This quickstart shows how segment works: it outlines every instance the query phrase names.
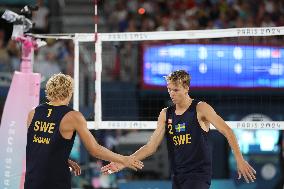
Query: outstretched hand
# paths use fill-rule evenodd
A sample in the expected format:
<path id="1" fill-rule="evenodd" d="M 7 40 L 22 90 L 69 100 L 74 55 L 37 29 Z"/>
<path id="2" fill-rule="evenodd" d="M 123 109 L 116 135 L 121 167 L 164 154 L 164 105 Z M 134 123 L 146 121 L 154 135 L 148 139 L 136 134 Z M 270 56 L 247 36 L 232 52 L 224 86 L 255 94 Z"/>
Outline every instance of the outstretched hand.
<path id="1" fill-rule="evenodd" d="M 113 162 L 109 163 L 108 165 L 104 166 L 101 168 L 101 172 L 106 175 L 118 172 L 127 167 L 132 169 L 136 171 L 138 170 L 136 169 L 142 169 L 144 166 L 142 161 L 136 160 L 134 156 L 125 156 L 124 159 L 123 163 Z"/>
<path id="2" fill-rule="evenodd" d="M 114 162 L 112 162 L 102 167 L 101 170 L 102 174 L 106 175 L 118 172 L 125 168 L 125 166 L 123 164 Z"/>
<path id="3" fill-rule="evenodd" d="M 238 178 L 239 179 L 241 179 L 243 176 L 244 178 L 247 183 L 251 182 L 255 182 L 253 181 L 256 180 L 256 171 L 252 168 L 254 167 L 250 166 L 248 162 L 243 159 L 237 161 Z"/>
<path id="4" fill-rule="evenodd" d="M 122 162 L 122 165 L 129 168 L 134 170 L 137 171 L 137 169 L 142 169 L 144 165 L 142 164 L 144 163 L 139 160 L 137 160 L 135 156 L 125 156 L 122 158 L 124 158 Z"/>
<path id="5" fill-rule="evenodd" d="M 68 165 L 71 169 L 71 170 L 75 175 L 76 176 L 82 175 L 81 174 L 81 169 L 79 165 L 75 162 L 69 159 L 68 160 Z"/>

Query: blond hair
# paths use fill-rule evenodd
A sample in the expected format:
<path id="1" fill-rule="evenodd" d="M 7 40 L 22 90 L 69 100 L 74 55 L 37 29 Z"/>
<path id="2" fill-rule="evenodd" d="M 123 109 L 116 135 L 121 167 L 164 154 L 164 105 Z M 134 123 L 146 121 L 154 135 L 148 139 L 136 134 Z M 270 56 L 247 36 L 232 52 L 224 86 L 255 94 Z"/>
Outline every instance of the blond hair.
<path id="1" fill-rule="evenodd" d="M 46 88 L 45 92 L 46 94 L 46 98 L 50 101 L 60 100 L 64 100 L 70 96 L 72 94 L 73 90 L 73 80 L 69 75 L 65 75 L 65 74 L 60 73 L 54 75 L 48 80 L 46 84 Z"/>
<path id="2" fill-rule="evenodd" d="M 167 82 L 171 82 L 175 84 L 180 84 L 184 87 L 189 87 L 190 85 L 191 78 L 189 74 L 184 70 L 177 70 L 173 72 L 166 76 L 165 77 Z"/>

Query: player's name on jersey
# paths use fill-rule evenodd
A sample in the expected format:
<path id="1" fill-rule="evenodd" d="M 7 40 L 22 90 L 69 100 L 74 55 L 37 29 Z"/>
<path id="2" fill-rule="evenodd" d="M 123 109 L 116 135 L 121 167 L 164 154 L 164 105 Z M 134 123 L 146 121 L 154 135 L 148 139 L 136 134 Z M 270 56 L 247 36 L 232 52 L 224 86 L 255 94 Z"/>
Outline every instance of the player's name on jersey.
<path id="1" fill-rule="evenodd" d="M 39 137 L 35 134 L 33 138 L 33 142 L 35 143 L 44 144 L 49 144 L 50 142 L 50 138 L 46 137 Z"/>

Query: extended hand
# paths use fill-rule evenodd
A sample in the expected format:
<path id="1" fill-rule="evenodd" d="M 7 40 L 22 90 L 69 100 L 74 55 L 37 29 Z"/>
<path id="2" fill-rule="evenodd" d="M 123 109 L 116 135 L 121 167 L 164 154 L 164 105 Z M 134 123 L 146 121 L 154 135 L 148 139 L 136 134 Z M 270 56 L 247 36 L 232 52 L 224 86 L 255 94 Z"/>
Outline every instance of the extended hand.
<path id="1" fill-rule="evenodd" d="M 137 169 L 142 169 L 144 165 L 143 166 L 143 162 L 140 161 L 135 158 L 135 156 L 125 156 L 122 158 L 124 158 L 122 162 L 121 162 L 124 166 L 134 170 L 137 171 Z"/>
<path id="2" fill-rule="evenodd" d="M 242 179 L 240 178 L 243 176 L 247 183 L 252 182 L 256 179 L 256 172 L 248 163 L 248 162 L 243 159 L 239 160 L 237 160 L 238 177 L 238 179 Z"/>
<path id="3" fill-rule="evenodd" d="M 141 161 L 137 160 L 136 160 L 134 156 L 124 156 L 123 159 L 124 157 L 123 163 L 113 162 L 112 162 L 105 166 L 101 168 L 101 172 L 104 174 L 110 174 L 121 171 L 123 169 L 126 167 L 133 169 L 133 170 L 142 169 L 144 165 L 143 164 Z"/>
<path id="4" fill-rule="evenodd" d="M 72 170 L 71 171 L 76 175 L 74 176 L 79 176 L 81 173 L 81 169 L 79 165 L 75 162 L 69 159 L 68 160 L 68 165 Z"/>
<path id="5" fill-rule="evenodd" d="M 125 168 L 125 166 L 123 164 L 114 162 L 112 162 L 102 167 L 101 170 L 102 174 L 106 175 L 118 172 Z"/>

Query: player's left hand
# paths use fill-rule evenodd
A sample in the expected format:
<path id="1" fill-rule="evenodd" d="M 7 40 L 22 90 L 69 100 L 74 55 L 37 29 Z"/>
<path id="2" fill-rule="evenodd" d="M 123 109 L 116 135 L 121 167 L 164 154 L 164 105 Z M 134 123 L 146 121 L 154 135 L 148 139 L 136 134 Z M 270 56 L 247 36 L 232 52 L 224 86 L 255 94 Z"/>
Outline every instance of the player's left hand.
<path id="1" fill-rule="evenodd" d="M 256 172 L 250 164 L 249 166 L 249 163 L 242 158 L 238 160 L 237 161 L 238 178 L 239 179 L 241 179 L 243 176 L 244 178 L 247 183 L 251 182 L 255 182 L 253 181 L 256 180 Z"/>
<path id="2" fill-rule="evenodd" d="M 81 169 L 79 165 L 75 162 L 69 159 L 68 160 L 68 165 L 71 169 L 71 170 L 75 175 L 76 176 L 82 175 L 81 174 Z"/>

